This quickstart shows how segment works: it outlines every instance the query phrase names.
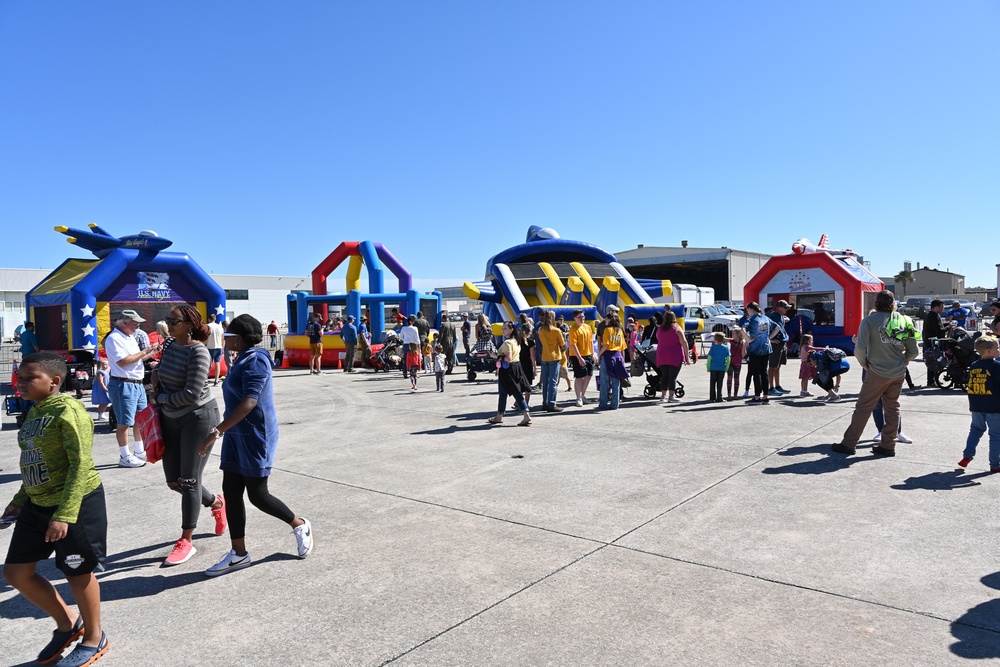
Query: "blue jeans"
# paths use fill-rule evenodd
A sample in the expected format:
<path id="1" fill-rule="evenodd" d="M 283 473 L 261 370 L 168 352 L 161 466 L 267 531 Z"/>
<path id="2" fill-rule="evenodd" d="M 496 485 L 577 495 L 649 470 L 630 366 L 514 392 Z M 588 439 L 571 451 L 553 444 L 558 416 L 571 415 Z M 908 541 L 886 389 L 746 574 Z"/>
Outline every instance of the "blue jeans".
<path id="1" fill-rule="evenodd" d="M 974 458 L 977 446 L 982 436 L 989 429 L 989 463 L 991 470 L 1000 468 L 1000 413 L 971 412 L 972 420 L 963 457 L 968 458 Z"/>
<path id="2" fill-rule="evenodd" d="M 502 384 L 498 383 L 499 389 L 498 414 L 503 415 L 507 408 L 507 403 L 510 396 L 507 392 Z M 523 412 L 528 412 L 529 408 L 524 398 L 523 394 L 517 394 L 513 395 L 516 407 Z"/>
<path id="3" fill-rule="evenodd" d="M 124 382 L 120 379 L 111 376 L 108 384 L 109 394 L 117 422 L 121 426 L 134 426 L 136 413 L 147 407 L 146 391 L 142 384 Z"/>
<path id="4" fill-rule="evenodd" d="M 599 367 L 600 371 L 599 384 L 600 391 L 599 404 L 599 409 L 607 409 L 609 406 L 609 390 L 610 392 L 610 409 L 618 409 L 620 397 L 620 379 L 610 377 L 605 360 L 605 355 L 601 355 Z"/>
<path id="5" fill-rule="evenodd" d="M 559 377 L 560 361 L 543 361 L 541 364 L 541 378 L 543 398 L 543 405 L 555 405 L 556 401 L 557 389 Z"/>

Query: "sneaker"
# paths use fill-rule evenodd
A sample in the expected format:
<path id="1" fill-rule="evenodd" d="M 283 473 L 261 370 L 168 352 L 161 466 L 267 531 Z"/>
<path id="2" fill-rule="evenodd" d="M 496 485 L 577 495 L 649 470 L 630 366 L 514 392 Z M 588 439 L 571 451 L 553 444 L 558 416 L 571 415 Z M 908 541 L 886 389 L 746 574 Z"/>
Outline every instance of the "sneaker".
<path id="1" fill-rule="evenodd" d="M 837 395 L 835 392 L 832 396 L 828 396 L 826 399 L 827 402 L 837 402 L 841 400 L 841 398 L 838 393 Z"/>
<path id="2" fill-rule="evenodd" d="M 85 667 L 92 664 L 106 653 L 109 645 L 106 634 L 102 632 L 102 636 L 98 646 L 94 647 L 87 646 L 81 643 L 77 645 L 71 653 L 54 665 L 57 667 Z"/>
<path id="3" fill-rule="evenodd" d="M 675 398 L 677 397 L 671 397 L 673 398 L 669 398 L 667 402 L 670 403 L 682 403 L 681 399 Z"/>
<path id="4" fill-rule="evenodd" d="M 147 455 L 144 449 L 142 452 L 133 452 L 133 456 L 137 459 L 144 462 L 148 462 Z"/>
<path id="5" fill-rule="evenodd" d="M 82 616 L 78 616 L 72 627 L 69 631 L 61 632 L 57 630 L 52 632 L 52 639 L 41 651 L 38 655 L 37 660 L 39 664 L 47 664 L 61 657 L 62 653 L 70 644 L 83 635 L 85 630 Z"/>
<path id="6" fill-rule="evenodd" d="M 120 456 L 118 467 L 123 468 L 136 468 L 145 466 L 146 462 L 130 454 L 125 456 Z"/>
<path id="7" fill-rule="evenodd" d="M 790 391 L 790 390 L 785 389 L 779 385 L 775 387 L 775 391 L 776 390 L 782 394 L 792 393 Z"/>
<path id="8" fill-rule="evenodd" d="M 291 530 L 296 539 L 297 547 L 297 553 L 299 558 L 305 558 L 310 554 L 313 548 L 313 538 L 311 530 L 311 524 L 308 519 L 303 519 L 303 524 Z"/>
<path id="9" fill-rule="evenodd" d="M 888 449 L 880 446 L 874 446 L 871 450 L 874 455 L 885 457 L 894 457 L 896 452 L 892 449 Z"/>
<path id="10" fill-rule="evenodd" d="M 246 567 L 252 564 L 251 558 L 248 552 L 242 556 L 238 556 L 234 550 L 231 550 L 225 554 L 221 560 L 211 567 L 205 570 L 205 574 L 210 577 L 218 576 L 225 573 Z"/>
<path id="11" fill-rule="evenodd" d="M 215 535 L 222 535 L 225 531 L 227 526 L 226 507 L 224 495 L 217 494 L 217 499 L 221 502 L 221 506 L 217 509 L 210 510 L 215 521 Z"/>
<path id="12" fill-rule="evenodd" d="M 965 468 L 971 463 L 972 459 L 972 458 L 967 457 L 963 457 L 958 463 L 959 466 Z"/>
<path id="13" fill-rule="evenodd" d="M 577 398 L 575 403 L 576 407 L 582 407 L 584 406 L 584 402 L 582 398 Z"/>
<path id="14" fill-rule="evenodd" d="M 800 397 L 809 397 L 814 395 L 810 391 L 806 391 L 800 391 L 799 394 Z"/>
<path id="15" fill-rule="evenodd" d="M 897 438 L 897 442 L 905 444 L 912 444 L 913 441 L 902 433 L 898 433 Z"/>
<path id="16" fill-rule="evenodd" d="M 173 549 L 163 563 L 164 566 L 173 566 L 181 564 L 190 559 L 197 551 L 190 540 L 180 538 L 175 544 Z"/>
<path id="17" fill-rule="evenodd" d="M 781 396 L 784 394 L 776 388 L 771 388 L 767 393 L 767 395 L 772 396 Z"/>
<path id="18" fill-rule="evenodd" d="M 749 390 L 745 390 L 742 395 L 743 398 L 747 398 L 749 395 Z"/>

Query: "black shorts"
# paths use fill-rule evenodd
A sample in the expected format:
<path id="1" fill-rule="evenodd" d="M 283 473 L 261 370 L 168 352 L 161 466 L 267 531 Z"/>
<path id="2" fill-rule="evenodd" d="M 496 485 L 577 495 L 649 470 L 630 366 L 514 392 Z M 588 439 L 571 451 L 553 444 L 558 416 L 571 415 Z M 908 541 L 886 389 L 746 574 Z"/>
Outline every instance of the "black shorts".
<path id="1" fill-rule="evenodd" d="M 784 343 L 772 343 L 773 347 L 772 351 L 769 357 L 768 366 L 770 368 L 776 368 L 782 365 L 787 365 L 787 355 L 786 348 Z"/>
<path id="2" fill-rule="evenodd" d="M 571 355 L 570 359 L 573 369 L 574 378 L 578 379 L 593 376 L 594 368 L 593 356 L 583 356 L 584 363 L 581 365 L 576 355 Z"/>
<path id="3" fill-rule="evenodd" d="M 76 523 L 69 524 L 66 537 L 54 543 L 44 541 L 51 517 L 57 508 L 36 506 L 29 500 L 22 508 L 15 524 L 6 560 L 6 564 L 22 564 L 44 561 L 55 552 L 55 566 L 68 577 L 93 573 L 105 560 L 107 536 L 107 517 L 103 484 L 83 497 Z"/>

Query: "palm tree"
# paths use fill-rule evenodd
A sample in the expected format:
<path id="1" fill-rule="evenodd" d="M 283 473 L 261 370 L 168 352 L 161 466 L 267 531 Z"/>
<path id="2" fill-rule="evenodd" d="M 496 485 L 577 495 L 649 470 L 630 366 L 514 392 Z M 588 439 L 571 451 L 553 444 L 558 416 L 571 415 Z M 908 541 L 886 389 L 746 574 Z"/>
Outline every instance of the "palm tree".
<path id="1" fill-rule="evenodd" d="M 915 278 L 911 272 L 907 270 L 903 270 L 894 277 L 895 284 L 901 286 L 902 292 L 901 298 L 905 298 L 905 293 L 906 285 L 914 282 Z"/>

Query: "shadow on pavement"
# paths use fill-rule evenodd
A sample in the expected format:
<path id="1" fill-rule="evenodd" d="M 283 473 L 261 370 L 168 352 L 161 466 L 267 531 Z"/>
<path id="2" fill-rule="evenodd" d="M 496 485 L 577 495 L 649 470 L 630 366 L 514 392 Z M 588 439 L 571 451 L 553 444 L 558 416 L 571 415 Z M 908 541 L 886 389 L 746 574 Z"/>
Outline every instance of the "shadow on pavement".
<path id="1" fill-rule="evenodd" d="M 958 641 L 949 647 L 952 653 L 967 659 L 977 659 L 1000 658 L 1000 599 L 991 599 L 970 609 L 951 624 L 951 633 Z M 982 577 L 981 582 L 989 588 L 1000 589 L 1000 571 Z"/>
<path id="2" fill-rule="evenodd" d="M 805 474 L 812 475 L 830 473 L 845 469 L 859 462 L 875 460 L 881 458 L 875 455 L 865 456 L 849 456 L 830 451 L 831 444 L 821 444 L 816 446 L 790 448 L 777 453 L 780 455 L 787 456 L 812 453 L 828 453 L 826 457 L 782 466 L 762 469 L 762 474 Z"/>
<path id="3" fill-rule="evenodd" d="M 961 469 L 945 472 L 934 472 L 920 476 L 910 477 L 900 484 L 891 485 L 890 488 L 898 490 L 952 490 L 962 488 L 967 488 L 981 485 L 979 478 L 989 476 L 993 473 L 986 472 L 967 474 Z"/>

